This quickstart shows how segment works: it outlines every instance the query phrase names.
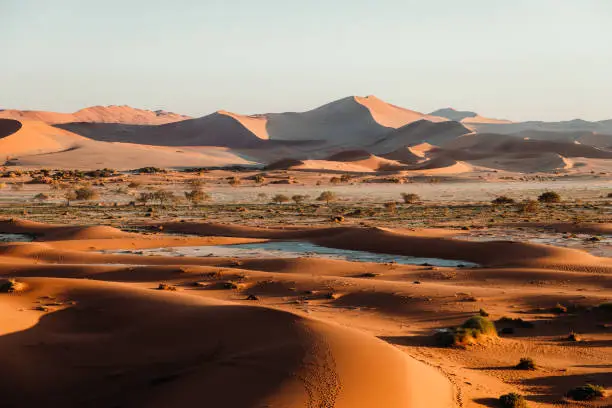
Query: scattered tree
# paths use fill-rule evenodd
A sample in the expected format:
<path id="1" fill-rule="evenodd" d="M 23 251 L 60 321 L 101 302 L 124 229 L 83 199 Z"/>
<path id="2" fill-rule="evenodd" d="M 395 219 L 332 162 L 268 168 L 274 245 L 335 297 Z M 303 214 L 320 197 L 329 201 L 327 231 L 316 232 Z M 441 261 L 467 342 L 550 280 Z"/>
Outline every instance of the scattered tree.
<path id="1" fill-rule="evenodd" d="M 241 184 L 241 181 L 239 177 L 235 176 L 228 178 L 228 182 L 230 186 L 235 187 L 236 187 Z"/>
<path id="2" fill-rule="evenodd" d="M 70 206 L 71 202 L 77 199 L 77 195 L 75 191 L 73 190 L 68 190 L 64 192 L 64 197 L 66 200 L 66 206 Z"/>
<path id="3" fill-rule="evenodd" d="M 290 201 L 289 197 L 285 195 L 281 194 L 276 194 L 272 199 L 273 202 L 278 204 L 282 204 Z"/>
<path id="4" fill-rule="evenodd" d="M 195 189 L 193 190 L 184 192 L 185 198 L 193 204 L 191 205 L 197 205 L 202 203 L 202 202 L 210 200 L 211 198 L 210 194 L 200 189 Z"/>
<path id="5" fill-rule="evenodd" d="M 337 200 L 335 199 L 337 198 L 335 193 L 331 191 L 325 191 L 321 193 L 317 199 L 317 201 L 325 201 L 329 206 L 330 202 Z"/>
<path id="6" fill-rule="evenodd" d="M 396 202 L 392 201 L 388 202 L 386 202 L 384 203 L 384 207 L 388 213 L 394 214 L 396 212 L 397 206 Z"/>
<path id="7" fill-rule="evenodd" d="M 97 191 L 92 188 L 88 187 L 82 187 L 80 188 L 79 188 L 74 191 L 76 195 L 76 200 L 83 201 L 88 201 L 93 200 L 99 197 L 99 195 Z"/>
<path id="8" fill-rule="evenodd" d="M 297 204 L 295 205 L 299 205 L 303 203 L 307 198 L 307 196 L 305 195 L 294 195 L 290 198 Z"/>

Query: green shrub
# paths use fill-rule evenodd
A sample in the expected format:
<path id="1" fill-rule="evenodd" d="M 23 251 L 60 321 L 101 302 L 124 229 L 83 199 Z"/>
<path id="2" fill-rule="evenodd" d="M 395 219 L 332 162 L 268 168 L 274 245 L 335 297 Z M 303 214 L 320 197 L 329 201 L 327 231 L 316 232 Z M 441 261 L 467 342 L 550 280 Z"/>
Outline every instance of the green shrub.
<path id="1" fill-rule="evenodd" d="M 523 396 L 519 394 L 515 393 L 509 393 L 499 397 L 500 406 L 504 408 L 527 408 L 527 404 Z"/>
<path id="2" fill-rule="evenodd" d="M 600 398 L 604 396 L 604 391 L 603 387 L 597 385 L 589 384 L 585 384 L 587 385 L 577 387 L 570 390 L 566 393 L 566 396 L 574 400 L 579 401 L 589 401 L 594 400 Z"/>
<path id="3" fill-rule="evenodd" d="M 506 196 L 499 196 L 493 200 L 492 201 L 491 203 L 495 205 L 499 205 L 514 204 L 515 202 L 515 200 Z"/>
<path id="4" fill-rule="evenodd" d="M 497 332 L 494 323 L 482 316 L 474 316 L 465 321 L 461 326 L 453 328 L 437 331 L 434 335 L 434 339 L 437 345 L 444 347 L 459 346 L 459 347 L 474 343 L 483 336 L 497 336 Z"/>
<path id="5" fill-rule="evenodd" d="M 536 369 L 536 365 L 533 359 L 528 357 L 524 357 L 526 358 L 521 358 L 519 363 L 514 367 L 521 370 L 534 370 Z"/>

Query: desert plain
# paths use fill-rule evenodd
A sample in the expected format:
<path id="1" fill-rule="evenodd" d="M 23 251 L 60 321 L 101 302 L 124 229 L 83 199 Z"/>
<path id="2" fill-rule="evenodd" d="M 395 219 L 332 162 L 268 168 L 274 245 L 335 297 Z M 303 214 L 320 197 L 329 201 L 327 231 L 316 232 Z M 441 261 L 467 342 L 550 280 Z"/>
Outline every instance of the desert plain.
<path id="1" fill-rule="evenodd" d="M 388 104 L 373 96 L 345 98 L 307 112 L 242 115 L 222 111 L 200 118 L 121 107 L 93 107 L 72 114 L 0 110 L 0 155 L 6 158 L 0 170 L 0 361 L 2 405 L 8 407 L 336 407 L 612 407 L 612 121 L 512 122 L 449 109 L 424 114 Z M 509 393 L 519 405 L 507 405 Z"/>

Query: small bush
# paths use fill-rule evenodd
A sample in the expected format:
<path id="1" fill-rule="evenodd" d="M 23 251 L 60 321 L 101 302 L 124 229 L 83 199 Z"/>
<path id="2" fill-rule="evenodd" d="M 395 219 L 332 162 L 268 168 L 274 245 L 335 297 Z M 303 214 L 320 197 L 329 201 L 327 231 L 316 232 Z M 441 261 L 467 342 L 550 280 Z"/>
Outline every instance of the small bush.
<path id="1" fill-rule="evenodd" d="M 564 314 L 568 312 L 568 308 L 563 305 L 559 303 L 557 303 L 552 309 L 551 307 L 551 312 L 557 314 Z"/>
<path id="2" fill-rule="evenodd" d="M 532 200 L 528 200 L 524 202 L 522 202 L 519 206 L 519 211 L 523 213 L 534 213 L 538 211 L 539 209 L 539 203 L 536 201 Z"/>
<path id="3" fill-rule="evenodd" d="M 534 370 L 536 369 L 536 365 L 533 359 L 528 357 L 524 357 L 526 358 L 521 358 L 519 362 L 515 367 L 516 368 L 522 370 Z"/>
<path id="4" fill-rule="evenodd" d="M 483 317 L 488 317 L 489 315 L 489 313 L 485 310 L 481 308 L 479 311 L 479 315 Z"/>
<path id="5" fill-rule="evenodd" d="M 523 396 L 519 394 L 515 393 L 509 393 L 499 397 L 500 406 L 504 408 L 527 408 L 527 404 Z"/>
<path id="6" fill-rule="evenodd" d="M 383 204 L 386 211 L 393 214 L 394 213 L 396 212 L 397 206 L 396 202 L 390 201 L 392 202 L 387 202 Z"/>
<path id="7" fill-rule="evenodd" d="M 164 283 L 160 283 L 157 288 L 158 290 L 169 291 L 176 291 L 177 289 L 175 286 Z"/>
<path id="8" fill-rule="evenodd" d="M 581 339 L 581 337 L 576 333 L 572 331 L 572 332 L 569 333 L 566 339 L 568 341 L 575 342 L 579 342 Z"/>
<path id="9" fill-rule="evenodd" d="M 272 199 L 273 202 L 279 204 L 285 203 L 290 201 L 290 199 L 288 196 L 281 194 L 276 194 Z"/>
<path id="10" fill-rule="evenodd" d="M 88 187 L 83 187 L 75 190 L 76 200 L 81 200 L 86 201 L 93 200 L 99 197 L 99 195 L 95 189 Z"/>
<path id="11" fill-rule="evenodd" d="M 420 200 L 420 196 L 418 194 L 412 193 L 402 193 L 401 196 L 404 201 L 404 203 L 409 204 L 415 203 L 416 202 Z"/>
<path id="12" fill-rule="evenodd" d="M 557 193 L 553 191 L 548 191 L 543 193 L 538 197 L 538 201 L 544 203 L 557 203 L 561 201 L 561 196 Z"/>
<path id="13" fill-rule="evenodd" d="M 515 200 L 506 196 L 499 196 L 493 200 L 492 201 L 491 203 L 495 205 L 499 205 L 514 204 L 515 202 Z"/>
<path id="14" fill-rule="evenodd" d="M 604 391 L 603 387 L 597 385 L 589 384 L 585 384 L 587 385 L 577 387 L 570 390 L 566 393 L 566 396 L 574 400 L 579 401 L 589 401 L 604 397 Z"/>

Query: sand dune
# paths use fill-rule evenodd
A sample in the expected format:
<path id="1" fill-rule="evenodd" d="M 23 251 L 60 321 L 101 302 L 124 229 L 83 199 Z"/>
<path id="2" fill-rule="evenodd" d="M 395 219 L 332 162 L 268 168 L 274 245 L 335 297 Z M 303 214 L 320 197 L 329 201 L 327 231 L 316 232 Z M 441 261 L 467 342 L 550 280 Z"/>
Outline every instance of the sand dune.
<path id="1" fill-rule="evenodd" d="M 332 407 L 393 407 L 452 406 L 454 397 L 452 386 L 438 370 L 408 357 L 398 349 L 361 331 L 271 308 L 217 300 L 186 290 L 175 292 L 153 291 L 152 287 L 70 278 L 98 270 L 98 279 L 117 278 L 125 266 L 102 266 L 94 264 L 107 255 L 80 253 L 80 265 L 41 265 L 37 253 L 40 243 L 20 243 L 21 251 L 8 258 L 9 264 L 0 263 L 0 274 L 19 272 L 19 276 L 41 276 L 34 278 L 19 278 L 26 288 L 17 296 L 3 295 L 0 345 L 15 352 L 1 355 L 3 407 L 48 405 L 72 407 L 81 406 L 102 407 L 122 405 L 131 406 L 200 406 L 204 399 L 211 406 L 246 407 L 274 406 L 293 407 L 313 406 Z M 99 239 L 114 241 L 121 232 L 113 229 L 92 227 L 50 226 L 20 221 L 0 223 L 0 229 L 33 233 L 51 239 L 83 240 L 83 248 Z M 159 272 L 171 270 L 160 265 L 132 270 L 131 275 L 148 286 L 159 277 Z M 43 253 L 47 258 L 74 263 L 78 258 L 70 258 L 70 253 L 47 246 Z M 27 392 L 32 383 L 40 384 L 37 393 Z M 164 263 L 164 257 L 149 257 L 146 261 Z M 16 261 L 30 259 L 30 266 Z M 261 293 L 267 290 L 259 283 Z M 276 284 L 282 291 L 283 283 Z"/>
<path id="2" fill-rule="evenodd" d="M 0 135 L 0 151 L 18 165 L 26 167 L 40 167 L 93 169 L 107 167 L 123 170 L 149 166 L 175 167 L 190 166 L 225 166 L 239 164 L 249 164 L 249 161 L 226 149 L 212 147 L 197 151 L 156 146 L 120 143 L 97 142 L 62 129 L 56 128 L 41 122 L 29 121 L 20 122 L 8 119 L 0 119 L 1 134 Z"/>
<path id="3" fill-rule="evenodd" d="M 0 119 L 0 150 L 1 154 L 11 157 L 17 157 L 25 155 L 36 155 L 53 152 L 63 151 L 75 148 L 88 141 L 86 138 L 48 125 L 42 122 L 32 121 L 19 121 L 8 119 Z"/>
<path id="4" fill-rule="evenodd" d="M 112 106 L 94 106 L 82 109 L 73 113 L 63 113 L 40 111 L 0 110 L 0 118 L 5 118 L 19 120 L 27 120 L 38 121 L 50 124 L 58 124 L 76 122 L 113 123 L 130 124 L 162 124 L 184 120 L 190 117 L 160 110 L 156 111 L 143 110 L 134 108 L 127 106 Z"/>
<path id="5" fill-rule="evenodd" d="M 332 146 L 369 144 L 393 128 L 400 127 L 418 120 L 444 121 L 445 119 L 422 114 L 385 103 L 372 95 L 368 97 L 348 97 L 306 112 L 273 113 L 251 116 L 245 116 L 225 111 L 221 111 L 199 118 L 156 127 L 147 127 L 117 134 L 117 141 L 170 146 L 219 146 L 237 148 L 247 148 L 268 146 L 260 142 L 265 140 L 280 141 L 298 141 L 323 140 Z M 113 136 L 107 134 L 94 135 L 95 129 L 87 129 L 89 137 L 111 141 Z M 112 128 L 104 127 L 100 132 L 113 132 Z M 114 131 L 121 132 L 121 128 Z"/>
<path id="6" fill-rule="evenodd" d="M 379 154 L 388 153 L 402 147 L 427 143 L 433 145 L 439 145 L 472 132 L 458 122 L 446 122 L 436 123 L 424 120 L 420 120 L 394 130 L 388 133 L 367 148 Z"/>

